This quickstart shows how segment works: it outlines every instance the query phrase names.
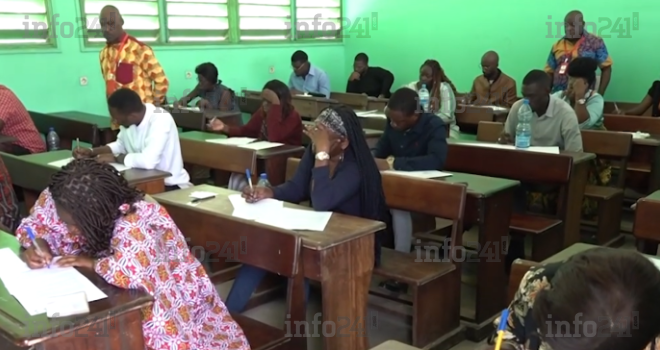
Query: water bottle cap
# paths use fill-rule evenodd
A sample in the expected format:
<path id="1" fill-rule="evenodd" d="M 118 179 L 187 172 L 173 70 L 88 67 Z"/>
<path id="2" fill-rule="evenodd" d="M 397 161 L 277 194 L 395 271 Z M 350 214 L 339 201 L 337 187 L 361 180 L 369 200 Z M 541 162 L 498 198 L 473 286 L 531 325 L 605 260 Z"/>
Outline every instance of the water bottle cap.
<path id="1" fill-rule="evenodd" d="M 55 127 L 50 127 L 49 130 L 49 132 L 52 131 L 56 130 L 53 128 Z"/>
<path id="2" fill-rule="evenodd" d="M 422 88 L 425 89 L 426 89 L 426 84 L 422 84 Z"/>
<path id="3" fill-rule="evenodd" d="M 267 174 L 265 173 L 261 173 L 260 176 L 261 179 L 267 179 Z"/>
<path id="4" fill-rule="evenodd" d="M 523 103 L 526 105 L 529 105 L 529 100 L 527 99 L 523 99 Z"/>

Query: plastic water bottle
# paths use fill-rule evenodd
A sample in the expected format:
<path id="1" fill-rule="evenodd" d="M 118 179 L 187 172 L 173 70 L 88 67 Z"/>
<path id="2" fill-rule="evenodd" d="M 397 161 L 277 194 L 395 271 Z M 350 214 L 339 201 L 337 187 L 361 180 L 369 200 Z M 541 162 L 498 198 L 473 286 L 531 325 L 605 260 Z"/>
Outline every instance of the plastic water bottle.
<path id="1" fill-rule="evenodd" d="M 54 151 L 59 149 L 60 147 L 60 139 L 58 135 L 53 127 L 50 127 L 47 136 L 46 140 L 48 149 L 48 151 Z"/>
<path id="2" fill-rule="evenodd" d="M 518 111 L 518 123 L 516 127 L 515 145 L 517 149 L 518 148 L 525 149 L 530 147 L 531 139 L 531 122 L 533 115 L 528 99 L 524 99 L 523 104 Z"/>
<path id="3" fill-rule="evenodd" d="M 425 84 L 424 83 L 418 93 L 419 97 L 420 107 L 421 105 L 423 112 L 428 112 L 429 110 L 430 95 Z"/>
<path id="4" fill-rule="evenodd" d="M 271 186 L 267 178 L 267 174 L 265 173 L 261 173 L 260 176 L 257 186 L 260 187 L 271 187 Z"/>

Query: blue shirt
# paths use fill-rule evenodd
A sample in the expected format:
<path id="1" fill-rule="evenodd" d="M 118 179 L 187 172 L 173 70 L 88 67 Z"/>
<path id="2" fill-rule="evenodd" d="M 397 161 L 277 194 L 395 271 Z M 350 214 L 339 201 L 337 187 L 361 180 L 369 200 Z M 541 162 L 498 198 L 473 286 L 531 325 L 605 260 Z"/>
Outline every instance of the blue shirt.
<path id="1" fill-rule="evenodd" d="M 584 130 L 593 129 L 603 129 L 604 111 L 604 98 L 599 94 L 590 89 L 586 94 L 588 97 L 584 103 L 590 117 L 585 121 L 579 124 L 580 129 Z M 570 99 L 565 95 L 565 91 L 559 91 L 554 93 L 555 96 L 570 104 Z"/>
<path id="2" fill-rule="evenodd" d="M 330 91 L 331 91 L 329 78 L 325 72 L 315 66 L 311 65 L 308 74 L 304 77 L 295 76 L 295 72 L 292 72 L 289 81 L 289 88 L 304 92 L 310 92 L 322 94 L 327 98 L 330 98 Z"/>
<path id="3" fill-rule="evenodd" d="M 437 170 L 442 170 L 445 162 L 448 150 L 446 139 L 447 137 L 447 130 L 444 122 L 437 116 L 427 113 L 420 115 L 418 121 L 413 127 L 405 131 L 393 129 L 388 121 L 383 134 L 377 143 L 374 155 L 377 158 L 387 158 L 393 155 L 394 159 L 393 167 L 395 170 L 408 171 Z"/>

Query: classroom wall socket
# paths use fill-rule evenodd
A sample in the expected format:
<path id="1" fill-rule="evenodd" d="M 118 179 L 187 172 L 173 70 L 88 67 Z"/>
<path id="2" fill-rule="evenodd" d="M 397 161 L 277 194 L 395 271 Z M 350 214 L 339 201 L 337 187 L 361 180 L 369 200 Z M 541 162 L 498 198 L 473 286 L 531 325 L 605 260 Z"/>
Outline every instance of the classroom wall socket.
<path id="1" fill-rule="evenodd" d="M 185 74 L 185 78 L 188 79 L 192 79 L 193 75 L 193 73 L 189 71 L 188 70 Z"/>
<path id="2" fill-rule="evenodd" d="M 88 83 L 88 78 L 86 76 L 82 76 L 81 78 L 80 76 L 80 85 L 82 86 L 86 86 Z"/>

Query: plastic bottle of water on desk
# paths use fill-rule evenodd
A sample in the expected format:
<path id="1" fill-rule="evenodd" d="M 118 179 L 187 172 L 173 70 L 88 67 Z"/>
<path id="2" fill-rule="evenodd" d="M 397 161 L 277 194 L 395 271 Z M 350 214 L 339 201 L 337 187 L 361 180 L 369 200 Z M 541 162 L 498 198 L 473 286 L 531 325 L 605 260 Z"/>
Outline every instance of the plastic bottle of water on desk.
<path id="1" fill-rule="evenodd" d="M 267 174 L 265 173 L 261 173 L 260 176 L 259 180 L 257 184 L 258 187 L 271 187 L 271 186 L 267 178 Z"/>
<path id="2" fill-rule="evenodd" d="M 60 139 L 58 135 L 55 131 L 53 127 L 50 127 L 46 139 L 48 151 L 54 151 L 59 149 L 60 147 Z"/>
<path id="3" fill-rule="evenodd" d="M 425 84 L 424 83 L 418 93 L 419 97 L 420 106 L 424 112 L 428 112 L 429 110 L 430 95 L 428 90 L 427 89 Z"/>
<path id="4" fill-rule="evenodd" d="M 531 108 L 527 99 L 523 100 L 523 104 L 518 111 L 518 123 L 516 127 L 515 143 L 515 147 L 518 148 L 525 149 L 530 147 L 531 139 L 531 122 L 533 115 Z"/>

